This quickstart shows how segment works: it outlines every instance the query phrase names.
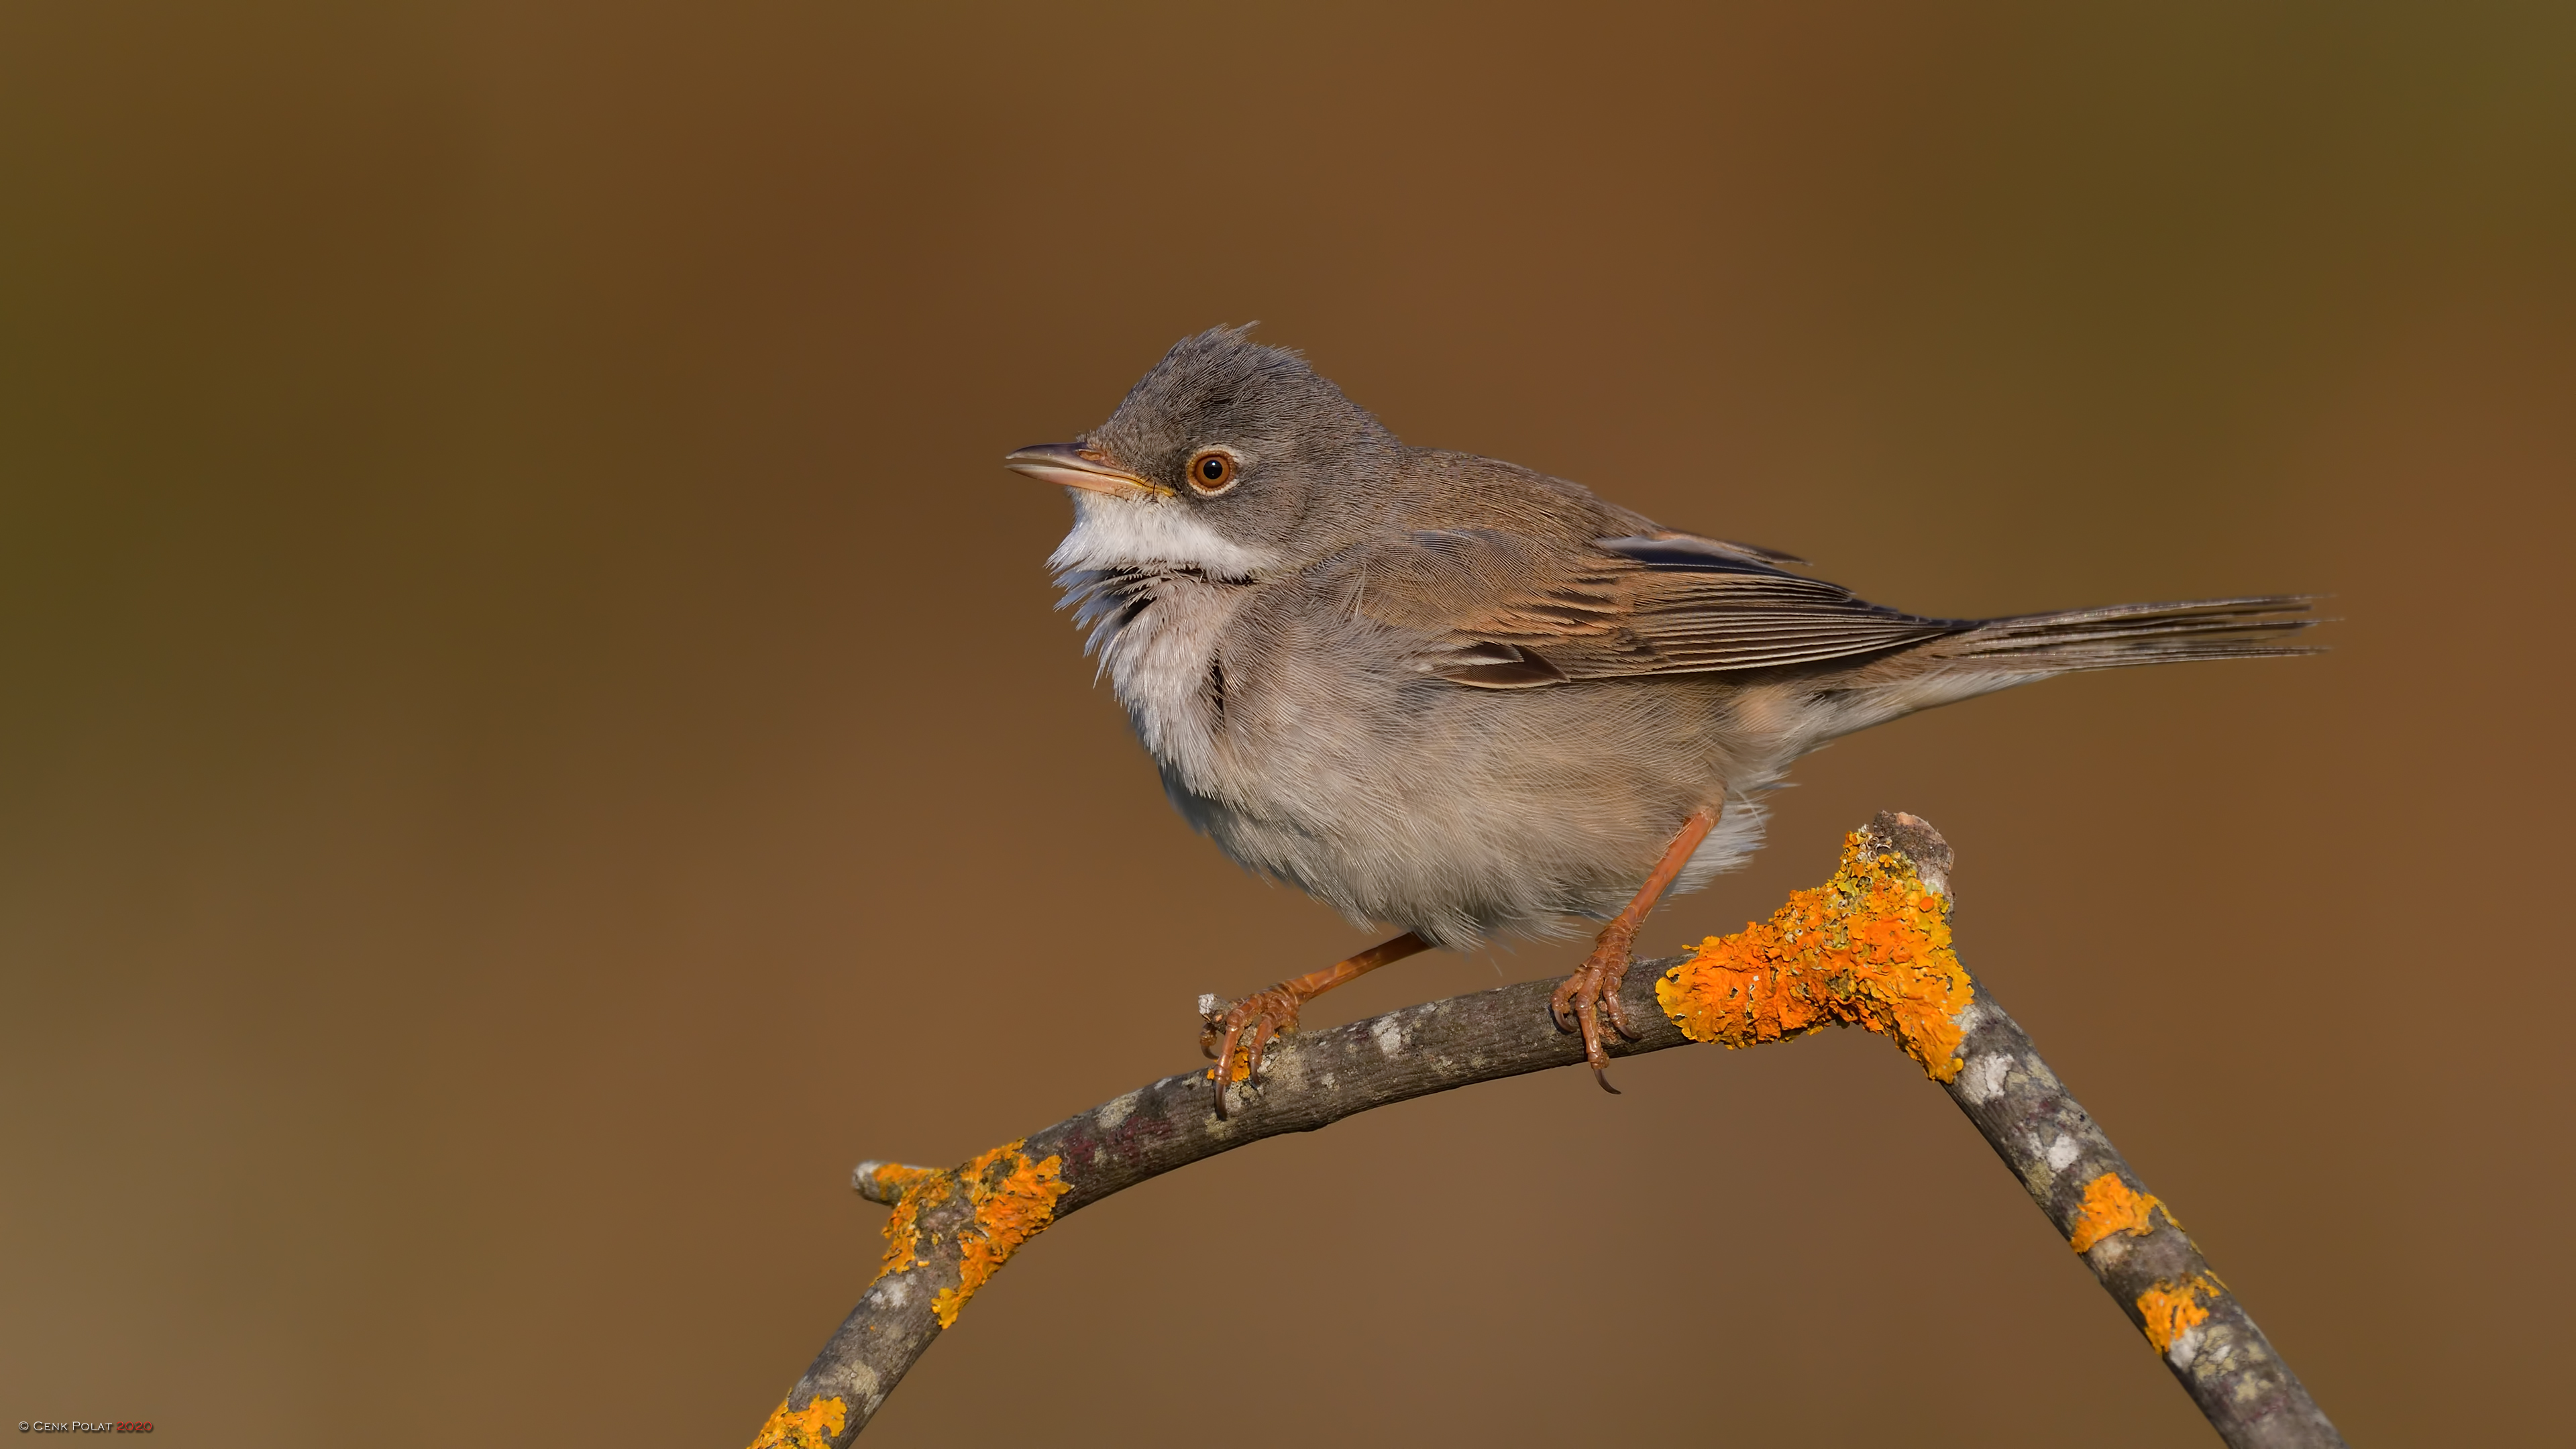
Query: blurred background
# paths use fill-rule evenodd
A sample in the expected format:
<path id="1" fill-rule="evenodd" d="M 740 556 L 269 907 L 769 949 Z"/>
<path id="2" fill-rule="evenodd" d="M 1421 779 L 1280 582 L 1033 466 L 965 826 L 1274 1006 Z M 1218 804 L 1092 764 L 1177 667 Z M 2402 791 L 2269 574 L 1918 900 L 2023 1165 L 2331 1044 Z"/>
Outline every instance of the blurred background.
<path id="1" fill-rule="evenodd" d="M 1958 847 L 1962 953 L 2170 1203 L 2354 1443 L 2541 1443 L 2565 1432 L 2570 969 L 2554 850 L 2567 811 L 2567 541 L 2576 421 L 2576 8 L 2510 4 L 1749 4 L 1619 9 L 509 4 L 0 6 L 0 1419 L 151 1418 L 166 1444 L 742 1443 L 874 1274 L 882 1215 L 845 1186 L 862 1156 L 949 1164 L 1197 1060 L 1194 1003 L 1325 965 L 1371 938 L 1236 869 L 1174 818 L 1041 566 L 1070 509 L 997 459 L 1095 424 L 1176 336 L 1256 318 L 1405 436 L 1567 475 L 1675 525 L 1792 549 L 1874 600 L 1950 616 L 2278 589 L 2331 592 L 2330 656 L 2076 678 L 1902 722 L 1808 760 L 1755 867 L 1657 915 L 1653 952 L 1736 927 L 1829 873 L 1840 833 L 1889 806 L 1927 815 Z M 1674 1052 L 1620 1067 L 1618 1099 L 1565 1072 L 1477 1088 L 1226 1156 L 1072 1217 L 1016 1260 L 890 1400 L 870 1443 L 2207 1443 L 2186 1397 L 1951 1105 L 1883 1041 L 1840 1034 L 1750 1053 Z M 1565 944 L 1405 962 L 1318 1004 L 1312 1026 L 1571 967 Z"/>

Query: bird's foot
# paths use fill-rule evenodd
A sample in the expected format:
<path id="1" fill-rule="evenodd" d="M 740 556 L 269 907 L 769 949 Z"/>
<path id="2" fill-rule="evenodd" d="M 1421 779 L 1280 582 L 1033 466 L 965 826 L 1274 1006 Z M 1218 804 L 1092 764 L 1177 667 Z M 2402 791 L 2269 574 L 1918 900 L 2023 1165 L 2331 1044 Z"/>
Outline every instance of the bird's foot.
<path id="1" fill-rule="evenodd" d="M 1201 1040 L 1202 1051 L 1217 1062 L 1209 1075 L 1216 1084 L 1219 1116 L 1224 1115 L 1226 1087 L 1237 1082 L 1249 1083 L 1257 1077 L 1267 1047 L 1274 1039 L 1295 1029 L 1306 994 L 1285 983 L 1226 1005 L 1212 996 L 1202 997 L 1203 1032 Z"/>
<path id="2" fill-rule="evenodd" d="M 1199 999 L 1204 1024 L 1202 1050 L 1219 1063 L 1209 1074 L 1217 1086 L 1217 1111 L 1221 1118 L 1226 1112 L 1226 1088 L 1237 1082 L 1249 1083 L 1257 1076 L 1266 1047 L 1274 1038 L 1294 1029 L 1304 1002 L 1388 963 L 1430 948 L 1417 932 L 1409 931 L 1323 970 L 1293 979 L 1229 1005 L 1210 994 Z"/>
<path id="3" fill-rule="evenodd" d="M 1598 939 L 1593 950 L 1579 968 L 1558 987 L 1551 998 L 1551 1014 L 1560 1031 L 1581 1032 L 1586 1058 L 1603 1090 L 1619 1094 L 1607 1079 L 1604 1020 L 1623 1037 L 1633 1041 L 1637 1034 L 1630 1028 L 1620 993 L 1631 961 L 1633 929 L 1624 929 L 1615 921 Z"/>

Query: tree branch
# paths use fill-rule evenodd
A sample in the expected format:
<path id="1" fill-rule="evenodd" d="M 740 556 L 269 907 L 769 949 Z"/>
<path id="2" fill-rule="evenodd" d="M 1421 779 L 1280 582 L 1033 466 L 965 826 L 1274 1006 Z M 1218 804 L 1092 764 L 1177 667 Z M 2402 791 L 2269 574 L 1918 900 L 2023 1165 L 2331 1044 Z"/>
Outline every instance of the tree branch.
<path id="1" fill-rule="evenodd" d="M 1621 995 L 1640 1037 L 1609 1044 L 1621 1058 L 1709 1039 L 1745 1047 L 1842 1022 L 1891 1035 L 1941 1083 L 2149 1341 L 2227 1444 L 2242 1449 L 2341 1449 L 2342 1439 L 2185 1234 L 2044 1063 L 2018 1025 L 1959 969 L 1948 943 L 1950 847 L 1925 822 L 1885 812 L 1847 842 L 1843 869 L 1822 889 L 1798 892 L 1769 925 L 1705 943 L 1697 953 L 1632 969 Z M 1282 1133 L 1316 1130 L 1359 1112 L 1475 1083 L 1582 1063 L 1581 1038 L 1556 1030 L 1547 1011 L 1554 980 L 1541 980 L 1416 1006 L 1274 1044 L 1259 1084 L 1229 1083 L 1229 1116 L 1218 1116 L 1208 1071 L 1169 1076 L 947 1171 L 862 1162 L 852 1178 L 862 1196 L 891 1206 L 885 1268 L 766 1425 L 752 1449 L 817 1449 L 847 1445 L 979 1286 L 1025 1241 L 1052 1221 L 1166 1171 Z"/>

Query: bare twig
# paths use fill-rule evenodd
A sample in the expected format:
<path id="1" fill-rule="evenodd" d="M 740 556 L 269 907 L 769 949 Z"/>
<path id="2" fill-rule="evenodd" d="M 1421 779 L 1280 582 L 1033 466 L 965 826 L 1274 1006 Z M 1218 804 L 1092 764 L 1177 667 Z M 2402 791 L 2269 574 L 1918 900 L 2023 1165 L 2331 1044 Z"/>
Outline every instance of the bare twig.
<path id="1" fill-rule="evenodd" d="M 2184 1233 L 2039 1057 L 2018 1025 L 1958 968 L 1946 941 L 1951 850 L 1926 823 L 1891 812 L 1853 836 L 1843 872 L 1825 889 L 1792 897 L 1767 945 L 1750 932 L 1724 940 L 1734 951 L 1641 964 L 1622 991 L 1639 1039 L 1609 1043 L 1616 1057 L 1714 1039 L 1745 1046 L 1839 1020 L 1894 1034 L 1962 1108 L 2149 1341 L 2229 1446 L 2341 1446 L 2338 1434 Z M 1268 1054 L 1259 1086 L 1229 1085 L 1230 1115 L 1219 1116 L 1208 1072 L 1166 1077 L 949 1171 L 862 1162 L 852 1178 L 862 1196 L 891 1205 L 886 1266 L 763 1430 L 753 1449 L 814 1449 L 848 1444 L 979 1285 L 1028 1237 L 1063 1216 L 1161 1173 L 1277 1134 L 1315 1130 L 1356 1113 L 1458 1087 L 1583 1062 L 1581 1038 L 1556 1031 L 1546 1008 L 1556 983 L 1547 979 L 1435 1002 L 1282 1041 Z M 1683 969 L 1723 957 L 1741 970 L 1686 979 Z M 1924 930 L 1877 930 L 1891 920 Z"/>

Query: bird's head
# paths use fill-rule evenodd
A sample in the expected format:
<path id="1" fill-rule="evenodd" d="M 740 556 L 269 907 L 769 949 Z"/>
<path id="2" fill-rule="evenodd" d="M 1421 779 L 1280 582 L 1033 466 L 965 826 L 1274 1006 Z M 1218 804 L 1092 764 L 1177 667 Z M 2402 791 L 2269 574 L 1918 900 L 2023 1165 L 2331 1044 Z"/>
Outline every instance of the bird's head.
<path id="1" fill-rule="evenodd" d="M 1394 436 L 1293 351 L 1251 342 L 1243 329 L 1217 328 L 1182 340 L 1132 388 L 1109 420 L 1073 442 L 1025 447 L 1004 460 L 1013 471 L 1074 490 L 1077 524 L 1053 560 L 1058 570 L 1163 566 L 1197 569 L 1216 577 L 1251 578 L 1275 567 L 1310 562 L 1341 546 L 1352 520 L 1367 512 L 1371 481 L 1389 475 L 1402 448 Z"/>

